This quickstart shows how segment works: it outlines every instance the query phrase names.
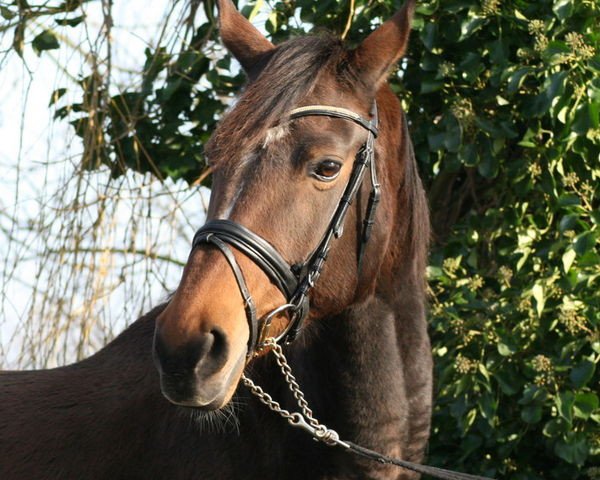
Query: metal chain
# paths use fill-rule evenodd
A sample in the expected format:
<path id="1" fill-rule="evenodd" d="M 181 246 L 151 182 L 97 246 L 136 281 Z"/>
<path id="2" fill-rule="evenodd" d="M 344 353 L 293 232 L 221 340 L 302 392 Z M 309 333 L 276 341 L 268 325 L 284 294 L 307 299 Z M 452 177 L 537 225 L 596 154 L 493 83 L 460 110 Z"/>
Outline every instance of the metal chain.
<path id="1" fill-rule="evenodd" d="M 268 345 L 275 356 L 278 364 L 292 393 L 309 424 L 316 428 L 320 427 L 319 423 L 313 416 L 313 412 L 310 408 L 296 379 L 292 372 L 290 367 L 280 345 L 275 342 L 274 339 L 269 339 L 270 341 Z"/>
<path id="2" fill-rule="evenodd" d="M 261 387 L 257 385 L 249 378 L 244 374 L 242 376 L 242 380 L 245 386 L 247 386 L 253 394 L 259 398 L 259 400 L 271 410 L 289 421 L 295 419 L 292 413 L 285 409 L 267 393 Z"/>
<path id="3" fill-rule="evenodd" d="M 348 441 L 340 440 L 338 433 L 319 423 L 315 418 L 293 374 L 281 347 L 274 338 L 270 337 L 263 342 L 263 349 L 267 348 L 272 351 L 288 385 L 302 412 L 291 412 L 285 409 L 258 385 L 245 375 L 242 375 L 242 382 L 259 400 L 271 410 L 287 420 L 290 425 L 307 431 L 314 439 L 330 446 L 340 446 L 358 455 L 380 463 L 394 465 L 423 474 L 446 480 L 494 480 L 489 478 L 471 475 L 419 464 L 387 456 Z"/>
<path id="4" fill-rule="evenodd" d="M 283 408 L 280 403 L 274 400 L 263 388 L 256 384 L 244 374 L 242 377 L 242 381 L 247 388 L 265 405 L 271 410 L 287 420 L 290 425 L 301 428 L 307 431 L 312 435 L 314 439 L 321 441 L 329 445 L 339 445 L 349 448 L 345 442 L 340 441 L 339 436 L 335 431 L 328 428 L 315 419 L 302 391 L 289 365 L 281 347 L 274 338 L 270 337 L 265 340 L 263 344 L 263 348 L 267 348 L 275 354 L 276 361 L 280 369 L 289 388 L 302 412 L 291 412 Z"/>

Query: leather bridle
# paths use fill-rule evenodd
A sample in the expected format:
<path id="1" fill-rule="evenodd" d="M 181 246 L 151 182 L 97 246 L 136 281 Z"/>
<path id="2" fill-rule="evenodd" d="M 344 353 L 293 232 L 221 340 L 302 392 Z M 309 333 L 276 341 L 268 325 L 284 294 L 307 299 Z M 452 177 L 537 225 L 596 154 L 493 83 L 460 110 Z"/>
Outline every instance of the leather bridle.
<path id="1" fill-rule="evenodd" d="M 374 102 L 371 112 L 371 120 L 366 120 L 359 115 L 347 109 L 329 106 L 313 105 L 296 108 L 287 115 L 288 120 L 309 116 L 325 116 L 352 121 L 367 130 L 367 138 L 356 155 L 348 182 L 326 230 L 319 243 L 304 263 L 290 265 L 268 241 L 240 224 L 226 219 L 210 220 L 195 233 L 192 249 L 206 243 L 211 244 L 221 251 L 230 265 L 243 299 L 250 332 L 248 344 L 248 357 L 253 356 L 268 336 L 272 320 L 279 314 L 286 313 L 290 319 L 287 326 L 275 339 L 278 344 L 289 343 L 296 338 L 309 312 L 309 293 L 320 276 L 331 247 L 332 241 L 342 235 L 346 215 L 363 182 L 368 167 L 371 175 L 371 189 L 357 254 L 359 269 L 374 222 L 375 211 L 380 197 L 380 186 L 377 179 L 374 150 L 375 139 L 378 134 L 378 123 L 377 106 Z M 259 320 L 256 313 L 256 308 L 243 274 L 230 247 L 235 248 L 253 261 L 262 270 L 284 295 L 287 303 L 273 310 Z"/>

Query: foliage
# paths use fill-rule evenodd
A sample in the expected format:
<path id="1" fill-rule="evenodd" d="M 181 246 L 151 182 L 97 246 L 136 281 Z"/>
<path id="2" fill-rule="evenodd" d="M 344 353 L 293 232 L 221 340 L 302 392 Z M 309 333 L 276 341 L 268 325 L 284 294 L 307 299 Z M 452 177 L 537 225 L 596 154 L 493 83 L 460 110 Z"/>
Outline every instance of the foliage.
<path id="1" fill-rule="evenodd" d="M 424 0 L 419 3 L 412 42 L 406 60 L 391 81 L 410 118 L 415 149 L 430 196 L 435 236 L 429 271 L 432 302 L 431 317 L 437 379 L 437 402 L 429 456 L 433 463 L 470 472 L 516 479 L 600 479 L 600 441 L 599 374 L 600 346 L 599 254 L 600 102 L 600 4 L 595 0 Z M 89 138 L 90 125 L 102 125 L 99 142 L 86 142 L 85 169 L 108 164 L 116 177 L 128 168 L 192 182 L 205 170 L 201 146 L 244 79 L 217 44 L 211 2 L 204 2 L 208 21 L 196 29 L 192 39 L 175 55 L 161 47 L 148 51 L 140 88 L 113 95 L 104 91 L 105 102 L 92 119 L 89 106 L 99 94 L 101 83 L 94 77 L 82 79 L 82 102 L 58 107 L 63 89 L 53 95 L 57 117 L 68 117 L 83 138 Z M 270 7 L 265 27 L 274 41 L 281 41 L 306 29 L 330 29 L 354 44 L 401 5 L 399 1 L 285 0 L 265 5 L 260 1 L 246 3 L 243 11 L 249 18 Z M 32 43 L 38 52 L 58 47 L 50 32 L 44 29 Z M 2 16 L 25 18 L 21 1 L 18 7 L 3 7 Z M 15 49 L 23 48 L 23 27 L 15 26 Z M 77 24 L 78 15 L 74 8 L 61 25 Z"/>
<path id="2" fill-rule="evenodd" d="M 422 4 L 418 28 L 421 45 L 416 45 L 404 78 L 416 147 L 425 176 L 429 176 L 432 209 L 438 236 L 429 271 L 433 293 L 432 320 L 439 388 L 431 455 L 441 462 L 460 444 L 456 464 L 467 471 L 476 458 L 484 473 L 516 478 L 579 478 L 589 465 L 598 464 L 600 457 L 599 375 L 596 370 L 600 355 L 600 302 L 597 295 L 600 272 L 598 249 L 600 154 L 600 66 L 599 3 L 562 1 L 553 2 L 450 2 Z"/>

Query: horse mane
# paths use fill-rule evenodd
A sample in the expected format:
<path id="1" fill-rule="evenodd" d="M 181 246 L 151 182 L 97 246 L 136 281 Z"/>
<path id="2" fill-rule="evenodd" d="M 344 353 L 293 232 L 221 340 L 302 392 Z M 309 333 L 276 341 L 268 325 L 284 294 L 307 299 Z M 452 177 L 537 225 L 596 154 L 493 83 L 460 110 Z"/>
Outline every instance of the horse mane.
<path id="1" fill-rule="evenodd" d="M 408 120 L 403 112 L 403 121 L 404 125 L 403 132 L 406 163 L 404 177 L 408 215 L 406 229 L 408 237 L 407 241 L 409 258 L 414 259 L 414 272 L 416 283 L 424 289 L 426 282 L 425 274 L 428 261 L 428 256 L 431 231 L 429 216 L 429 207 L 428 200 L 419 175 L 417 162 L 408 128 Z"/>
<path id="2" fill-rule="evenodd" d="M 228 161 L 247 155 L 260 145 L 269 129 L 274 126 L 292 109 L 313 90 L 321 74 L 326 71 L 333 71 L 342 82 L 349 83 L 351 73 L 345 68 L 347 51 L 340 39 L 330 35 L 324 35 L 299 37 L 280 44 L 270 55 L 263 70 L 257 78 L 247 85 L 246 89 L 230 111 L 226 114 L 207 145 L 205 151 L 212 162 Z"/>

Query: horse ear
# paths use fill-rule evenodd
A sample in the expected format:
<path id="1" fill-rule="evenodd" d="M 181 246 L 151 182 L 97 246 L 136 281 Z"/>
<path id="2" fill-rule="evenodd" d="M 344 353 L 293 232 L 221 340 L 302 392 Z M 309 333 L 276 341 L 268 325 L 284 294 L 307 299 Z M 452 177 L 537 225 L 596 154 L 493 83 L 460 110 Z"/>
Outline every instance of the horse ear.
<path id="1" fill-rule="evenodd" d="M 236 8 L 231 0 L 218 0 L 220 35 L 224 44 L 229 51 L 240 63 L 248 75 L 252 77 L 260 60 L 264 58 L 266 54 L 274 49 L 274 45 L 247 20 Z"/>
<path id="2" fill-rule="evenodd" d="M 410 34 L 416 0 L 407 0 L 402 8 L 390 19 L 384 23 L 368 36 L 357 48 L 354 52 L 354 65 L 365 85 L 376 90 L 381 83 L 385 80 L 390 69 L 405 53 Z"/>

